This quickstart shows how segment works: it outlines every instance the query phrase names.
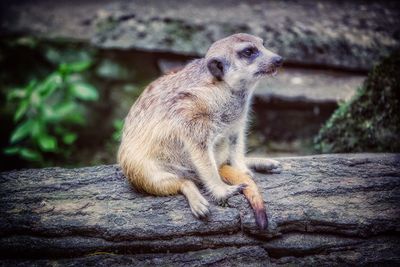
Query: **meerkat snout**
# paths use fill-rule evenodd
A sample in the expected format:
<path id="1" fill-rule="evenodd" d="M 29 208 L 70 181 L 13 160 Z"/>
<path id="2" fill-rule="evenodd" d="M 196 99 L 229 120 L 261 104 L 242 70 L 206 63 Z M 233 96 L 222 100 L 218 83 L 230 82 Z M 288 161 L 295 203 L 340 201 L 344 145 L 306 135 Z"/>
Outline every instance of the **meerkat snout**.
<path id="1" fill-rule="evenodd" d="M 277 56 L 273 58 L 272 59 L 272 64 L 273 64 L 277 67 L 281 67 L 283 62 L 283 58 L 281 56 Z"/>

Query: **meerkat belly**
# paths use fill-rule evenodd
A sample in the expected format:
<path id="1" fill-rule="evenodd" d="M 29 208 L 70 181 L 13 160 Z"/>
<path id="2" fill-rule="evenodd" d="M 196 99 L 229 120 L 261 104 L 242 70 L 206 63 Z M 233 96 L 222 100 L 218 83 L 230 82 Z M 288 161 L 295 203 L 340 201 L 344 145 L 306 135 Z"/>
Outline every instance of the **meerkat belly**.
<path id="1" fill-rule="evenodd" d="M 184 144 L 176 140 L 169 140 L 169 142 L 162 142 L 162 149 L 160 149 L 156 158 L 164 167 L 168 171 L 178 175 L 179 177 L 186 178 L 194 180 L 198 180 L 199 177 L 195 166 L 192 161 L 190 151 L 188 151 Z M 216 138 L 214 148 L 214 153 L 216 162 L 218 166 L 222 165 L 222 164 L 227 162 L 229 158 L 229 142 L 227 136 L 221 134 Z"/>
<path id="2" fill-rule="evenodd" d="M 196 168 L 192 162 L 190 153 L 184 145 L 183 143 L 176 139 L 170 139 L 166 142 L 162 142 L 162 148 L 158 151 L 158 155 L 156 157 L 159 163 L 164 167 L 166 171 L 173 173 L 183 178 L 187 178 L 197 180 L 198 176 L 196 172 Z"/>

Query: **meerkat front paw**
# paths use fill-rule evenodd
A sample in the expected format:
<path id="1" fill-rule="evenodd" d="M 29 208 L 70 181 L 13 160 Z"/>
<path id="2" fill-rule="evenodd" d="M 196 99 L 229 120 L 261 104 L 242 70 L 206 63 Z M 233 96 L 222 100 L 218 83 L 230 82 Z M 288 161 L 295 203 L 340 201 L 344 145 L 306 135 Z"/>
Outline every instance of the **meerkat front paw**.
<path id="1" fill-rule="evenodd" d="M 209 208 L 209 204 L 208 201 L 202 196 L 200 195 L 195 198 L 197 199 L 191 199 L 193 200 L 189 201 L 190 208 L 193 214 L 198 218 L 204 218 L 208 216 L 210 212 Z"/>
<path id="2" fill-rule="evenodd" d="M 216 201 L 221 202 L 219 201 L 224 201 L 230 197 L 237 194 L 241 193 L 247 186 L 246 184 L 240 184 L 238 185 L 227 185 L 222 187 L 214 188 L 212 192 L 212 195 Z"/>

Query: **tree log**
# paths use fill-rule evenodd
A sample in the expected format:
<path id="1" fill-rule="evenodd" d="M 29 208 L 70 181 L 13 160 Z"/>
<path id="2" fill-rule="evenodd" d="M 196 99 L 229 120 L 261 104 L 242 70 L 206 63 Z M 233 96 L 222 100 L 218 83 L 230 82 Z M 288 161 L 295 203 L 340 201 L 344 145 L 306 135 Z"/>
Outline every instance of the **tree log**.
<path id="1" fill-rule="evenodd" d="M 201 265 L 230 266 L 330 265 L 400 264 L 400 154 L 337 154 L 289 158 L 280 158 L 284 170 L 279 174 L 257 174 L 255 179 L 266 201 L 269 224 L 268 230 L 260 231 L 255 224 L 252 210 L 242 195 L 231 197 L 224 206 L 211 205 L 211 214 L 206 221 L 194 218 L 186 201 L 183 196 L 155 197 L 139 193 L 128 184 L 117 165 L 91 167 L 76 169 L 50 168 L 21 170 L 0 173 L 0 266 L 85 265 L 93 266 L 148 265 L 197 266 Z"/>

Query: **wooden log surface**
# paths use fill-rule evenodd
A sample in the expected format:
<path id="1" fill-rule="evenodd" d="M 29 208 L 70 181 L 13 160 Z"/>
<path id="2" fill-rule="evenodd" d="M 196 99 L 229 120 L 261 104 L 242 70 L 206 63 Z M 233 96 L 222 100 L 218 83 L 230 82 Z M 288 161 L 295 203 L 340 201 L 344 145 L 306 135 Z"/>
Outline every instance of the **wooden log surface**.
<path id="1" fill-rule="evenodd" d="M 252 211 L 242 194 L 232 197 L 222 206 L 212 203 L 210 216 L 206 221 L 194 218 L 183 196 L 155 197 L 139 193 L 128 184 L 117 165 L 89 167 L 77 169 L 52 168 L 20 170 L 0 173 L 0 266 L 46 266 L 51 265 L 72 266 L 76 265 L 101 266 L 149 265 L 198 266 L 202 265 L 231 266 L 330 265 L 400 264 L 400 154 L 337 154 L 287 158 L 280 158 L 284 170 L 278 174 L 257 174 L 255 179 L 266 201 L 269 225 L 267 230 L 261 231 L 256 227 Z"/>

